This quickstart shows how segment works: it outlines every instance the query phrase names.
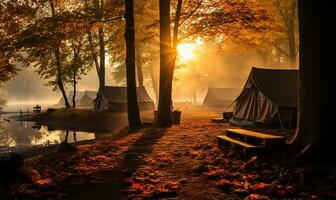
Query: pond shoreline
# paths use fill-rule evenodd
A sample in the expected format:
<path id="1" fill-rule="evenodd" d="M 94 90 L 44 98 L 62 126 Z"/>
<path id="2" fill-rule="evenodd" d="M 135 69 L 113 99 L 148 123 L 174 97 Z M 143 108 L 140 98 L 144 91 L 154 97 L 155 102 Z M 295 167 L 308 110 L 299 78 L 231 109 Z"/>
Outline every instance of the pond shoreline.
<path id="1" fill-rule="evenodd" d="M 27 158 L 38 155 L 44 155 L 56 152 L 58 148 L 59 144 L 52 144 L 48 146 L 38 145 L 40 146 L 26 146 L 8 147 L 0 148 L 0 153 L 14 152 L 19 154 L 23 156 L 25 158 Z M 92 144 L 98 141 L 96 140 L 98 139 L 91 139 L 93 140 L 88 140 L 80 141 L 74 144 L 72 143 L 70 144 L 74 145 L 79 145 Z"/>
<path id="2" fill-rule="evenodd" d="M 56 126 L 57 128 L 74 129 L 79 131 L 100 132 L 109 132 L 114 131 L 120 127 L 127 125 L 123 120 L 127 119 L 126 113 L 97 112 L 87 109 L 55 109 L 57 110 L 43 112 L 38 114 L 27 116 L 22 119 L 25 121 L 30 121 L 45 125 Z M 116 122 L 111 124 L 111 121 Z"/>
<path id="3" fill-rule="evenodd" d="M 126 113 L 101 112 L 97 112 L 87 109 L 56 109 L 51 112 L 46 111 L 39 113 L 25 113 L 21 116 L 16 112 L 7 113 L 5 117 L 10 123 L 23 121 L 24 122 L 34 122 L 36 127 L 41 126 L 47 126 L 48 131 L 61 130 L 67 131 L 68 130 L 78 132 L 83 132 L 94 133 L 96 138 L 94 139 L 80 141 L 75 144 L 85 144 L 95 142 L 99 138 L 118 133 L 123 132 L 127 129 L 127 117 Z M 54 152 L 58 148 L 58 144 L 51 144 L 47 146 L 45 145 L 29 146 L 22 145 L 10 147 L 0 147 L 0 152 L 16 152 L 21 154 L 25 157 L 35 156 L 34 155 Z M 144 112 L 142 116 L 143 121 L 151 121 L 152 112 Z M 12 113 L 13 115 L 7 115 Z"/>

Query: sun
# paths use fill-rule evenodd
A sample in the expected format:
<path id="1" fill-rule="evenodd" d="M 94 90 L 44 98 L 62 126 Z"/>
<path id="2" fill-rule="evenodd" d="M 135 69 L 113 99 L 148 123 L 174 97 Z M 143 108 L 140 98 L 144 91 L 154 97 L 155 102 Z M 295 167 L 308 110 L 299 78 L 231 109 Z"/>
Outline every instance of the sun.
<path id="1" fill-rule="evenodd" d="M 182 43 L 177 46 L 179 56 L 182 62 L 184 62 L 184 63 L 189 61 L 195 59 L 195 52 L 196 44 L 194 43 Z"/>
<path id="2" fill-rule="evenodd" d="M 201 48 L 203 44 L 203 41 L 199 38 L 198 38 L 193 41 L 188 43 L 182 43 L 178 44 L 177 48 L 179 57 L 181 62 L 185 63 L 191 61 L 191 60 L 195 60 L 197 56 L 197 53 Z"/>

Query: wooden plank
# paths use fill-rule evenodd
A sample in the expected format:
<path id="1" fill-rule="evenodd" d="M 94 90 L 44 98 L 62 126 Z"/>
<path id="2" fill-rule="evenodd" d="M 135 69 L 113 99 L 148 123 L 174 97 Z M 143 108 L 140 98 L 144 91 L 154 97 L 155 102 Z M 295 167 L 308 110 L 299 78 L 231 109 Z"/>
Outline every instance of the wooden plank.
<path id="1" fill-rule="evenodd" d="M 227 123 L 228 121 L 228 120 L 221 118 L 214 118 L 210 120 L 214 123 Z"/>
<path id="2" fill-rule="evenodd" d="M 279 136 L 277 136 L 264 133 L 260 133 L 252 131 L 241 129 L 228 129 L 225 131 L 236 134 L 243 135 L 251 137 L 259 138 L 264 139 L 282 139 L 285 137 Z"/>
<path id="3" fill-rule="evenodd" d="M 218 140 L 225 140 L 225 141 L 233 143 L 241 146 L 245 148 L 258 148 L 262 146 L 257 146 L 246 143 L 235 139 L 233 139 L 229 137 L 224 135 L 219 135 L 221 136 L 217 136 Z"/>

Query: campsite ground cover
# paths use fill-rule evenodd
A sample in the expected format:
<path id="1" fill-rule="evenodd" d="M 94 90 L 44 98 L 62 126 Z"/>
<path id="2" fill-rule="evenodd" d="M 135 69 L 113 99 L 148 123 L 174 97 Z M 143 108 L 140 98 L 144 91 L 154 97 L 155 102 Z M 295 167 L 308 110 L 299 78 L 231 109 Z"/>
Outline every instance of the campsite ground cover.
<path id="1" fill-rule="evenodd" d="M 183 111 L 181 124 L 167 129 L 155 129 L 148 127 L 138 132 L 130 133 L 122 131 L 86 144 L 78 145 L 76 151 L 59 154 L 54 153 L 43 155 L 37 155 L 27 158 L 21 179 L 11 184 L 11 192 L 6 194 L 10 199 L 14 197 L 21 199 L 158 199 L 276 199 L 336 199 L 335 186 L 335 166 L 319 167 L 306 166 L 298 167 L 291 167 L 286 164 L 288 158 L 283 154 L 268 156 L 262 156 L 245 158 L 229 146 L 222 151 L 218 148 L 216 136 L 224 132 L 225 128 L 229 128 L 230 124 L 218 124 L 209 122 L 212 117 L 218 117 L 218 114 L 211 112 Z M 288 135 L 288 130 L 282 132 Z"/>

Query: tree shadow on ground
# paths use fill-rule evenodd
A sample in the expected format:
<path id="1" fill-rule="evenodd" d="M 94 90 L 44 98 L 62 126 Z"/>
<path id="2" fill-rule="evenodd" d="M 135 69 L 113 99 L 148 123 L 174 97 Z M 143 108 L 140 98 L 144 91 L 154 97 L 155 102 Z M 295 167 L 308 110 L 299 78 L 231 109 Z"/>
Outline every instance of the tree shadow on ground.
<path id="1" fill-rule="evenodd" d="M 150 129 L 146 131 L 145 131 L 143 135 L 135 142 L 125 154 L 125 158 L 121 164 L 120 163 L 120 168 L 123 169 L 127 169 L 127 170 L 126 174 L 129 176 L 133 174 L 142 164 L 145 164 L 145 160 L 146 156 L 151 153 L 153 149 L 153 145 L 162 137 L 166 134 L 167 130 L 165 129 L 160 129 L 156 130 L 154 129 Z"/>
<path id="2" fill-rule="evenodd" d="M 124 158 L 118 165 L 118 167 L 107 171 L 101 171 L 94 175 L 96 178 L 102 180 L 97 182 L 89 182 L 88 184 L 80 185 L 76 188 L 69 188 L 70 196 L 66 197 L 69 199 L 82 199 L 80 200 L 89 199 L 109 200 L 111 199 L 115 200 L 120 199 L 127 199 L 127 195 L 124 191 L 129 187 L 129 183 L 127 183 L 127 178 L 131 177 L 131 175 L 137 171 L 141 165 L 145 164 L 145 157 L 153 151 L 153 147 L 155 143 L 167 133 L 167 129 L 159 129 L 149 128 L 134 142 L 124 154 Z"/>

